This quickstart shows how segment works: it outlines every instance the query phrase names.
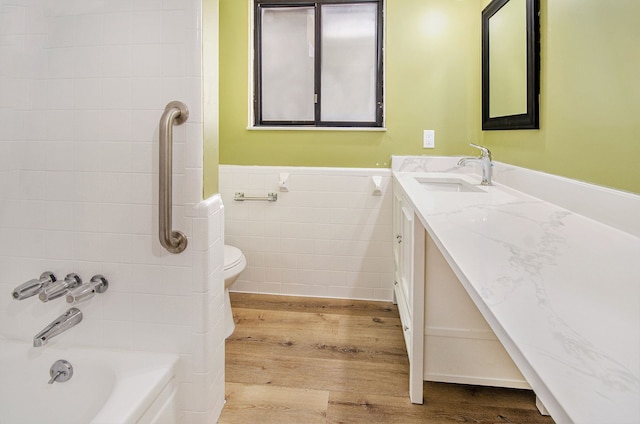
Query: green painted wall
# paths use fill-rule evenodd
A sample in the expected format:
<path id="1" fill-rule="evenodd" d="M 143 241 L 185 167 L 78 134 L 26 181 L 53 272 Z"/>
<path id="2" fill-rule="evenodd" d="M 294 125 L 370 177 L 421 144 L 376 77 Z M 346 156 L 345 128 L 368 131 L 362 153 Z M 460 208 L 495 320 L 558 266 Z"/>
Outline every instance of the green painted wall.
<path id="1" fill-rule="evenodd" d="M 540 130 L 498 131 L 484 131 L 482 141 L 499 161 L 633 192 L 640 193 L 640 47 L 640 2 L 636 0 L 617 0 L 613 1 L 587 0 L 576 2 L 541 0 L 541 101 Z"/>
<path id="2" fill-rule="evenodd" d="M 203 200 L 218 192 L 219 135 L 218 92 L 219 86 L 218 75 L 219 71 L 218 52 L 219 47 L 218 38 L 218 0 L 203 0 L 202 6 L 203 22 L 203 43 L 202 63 L 203 69 L 203 112 L 204 116 L 203 123 Z"/>
<path id="3" fill-rule="evenodd" d="M 424 155 L 476 154 L 467 144 L 473 140 L 487 145 L 498 161 L 640 193 L 640 50 L 640 3 L 636 0 L 583 0 L 576 2 L 541 0 L 542 65 L 541 74 L 541 130 L 480 131 L 480 13 L 488 0 L 387 0 L 386 45 L 386 132 L 306 131 L 248 131 L 249 0 L 220 0 L 220 91 L 219 162 L 223 164 L 361 167 L 388 167 L 391 154 Z M 422 149 L 422 129 L 435 129 L 437 149 Z"/>
<path id="4" fill-rule="evenodd" d="M 220 0 L 220 164 L 356 167 L 389 167 L 391 154 L 454 154 L 471 141 L 477 141 L 480 136 L 480 88 L 477 80 L 480 68 L 478 39 L 468 36 L 480 32 L 479 7 L 478 0 L 391 0 L 387 1 L 386 64 L 386 132 L 358 131 L 248 131 L 249 8 L 250 0 Z M 422 149 L 422 129 L 434 129 L 436 133 L 436 149 Z"/>

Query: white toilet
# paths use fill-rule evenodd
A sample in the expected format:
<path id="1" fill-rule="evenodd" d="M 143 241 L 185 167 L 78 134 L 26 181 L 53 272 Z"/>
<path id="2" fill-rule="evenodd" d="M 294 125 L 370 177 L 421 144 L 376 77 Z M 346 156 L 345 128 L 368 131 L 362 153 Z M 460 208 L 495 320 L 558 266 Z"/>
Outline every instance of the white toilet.
<path id="1" fill-rule="evenodd" d="M 231 307 L 229 293 L 228 289 L 238 278 L 240 274 L 245 268 L 247 263 L 244 255 L 241 250 L 233 246 L 228 245 L 224 245 L 224 267 L 223 274 L 225 290 L 225 338 L 229 337 L 233 332 L 235 328 Z"/>

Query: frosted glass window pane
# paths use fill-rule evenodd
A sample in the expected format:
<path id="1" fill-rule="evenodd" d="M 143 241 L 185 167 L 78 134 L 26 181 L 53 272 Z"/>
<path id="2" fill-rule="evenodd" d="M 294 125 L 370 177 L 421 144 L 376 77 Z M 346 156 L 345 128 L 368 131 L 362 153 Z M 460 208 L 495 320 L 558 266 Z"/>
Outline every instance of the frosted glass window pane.
<path id="1" fill-rule="evenodd" d="M 372 122 L 376 121 L 376 88 L 377 66 L 376 54 L 377 26 L 377 4 L 360 4 L 356 5 L 322 5 L 322 49 L 321 84 L 322 89 L 321 104 L 321 121 L 345 121 Z"/>
<path id="2" fill-rule="evenodd" d="M 262 121 L 314 121 L 314 7 L 296 7 L 294 8 L 263 8 L 261 17 L 262 21 L 262 74 Z"/>

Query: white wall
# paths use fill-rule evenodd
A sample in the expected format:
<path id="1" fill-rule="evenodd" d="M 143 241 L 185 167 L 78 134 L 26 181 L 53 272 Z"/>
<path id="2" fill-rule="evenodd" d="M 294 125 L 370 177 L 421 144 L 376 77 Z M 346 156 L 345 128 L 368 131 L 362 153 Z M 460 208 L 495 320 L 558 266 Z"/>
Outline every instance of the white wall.
<path id="1" fill-rule="evenodd" d="M 364 169 L 220 165 L 220 190 L 225 206 L 225 243 L 238 246 L 246 255 L 248 266 L 231 290 L 237 291 L 290 295 L 379 300 L 391 301 L 393 283 L 391 233 L 391 172 L 387 169 Z M 234 202 L 234 192 L 245 192 L 245 196 L 265 196 L 269 192 L 277 192 L 279 196 L 277 202 Z M 278 185 L 280 173 L 289 173 L 289 192 L 279 192 Z M 374 186 L 371 179 L 373 175 L 382 176 L 382 196 L 372 196 Z"/>
<path id="2" fill-rule="evenodd" d="M 202 143 L 201 1 L 193 0 L 178 2 L 129 0 L 90 1 L 0 0 L 0 241 L 0 336 L 28 341 L 49 322 L 69 308 L 62 298 L 43 305 L 36 297 L 17 302 L 9 297 L 13 287 L 50 269 L 60 278 L 72 271 L 87 279 L 100 272 L 110 280 L 109 291 L 80 306 L 85 318 L 78 326 L 52 340 L 51 344 L 82 345 L 178 353 L 180 357 L 178 374 L 181 423 L 214 423 L 222 407 L 224 378 L 223 295 L 221 275 L 223 211 L 219 196 L 202 203 Z M 182 100 L 190 107 L 190 121 L 174 130 L 174 226 L 188 234 L 191 243 L 185 252 L 176 256 L 163 251 L 157 240 L 157 192 L 158 122 L 165 105 L 172 100 Z"/>

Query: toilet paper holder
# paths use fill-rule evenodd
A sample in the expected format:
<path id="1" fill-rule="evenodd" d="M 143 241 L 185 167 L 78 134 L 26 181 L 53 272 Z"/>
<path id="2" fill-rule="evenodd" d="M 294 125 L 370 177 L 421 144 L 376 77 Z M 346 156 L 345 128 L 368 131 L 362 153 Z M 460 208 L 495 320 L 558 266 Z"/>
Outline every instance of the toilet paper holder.
<path id="1" fill-rule="evenodd" d="M 381 196 L 382 194 L 382 186 L 381 188 L 382 182 L 382 176 L 373 176 L 371 177 L 374 187 L 372 194 L 372 195 L 377 196 Z"/>
<path id="2" fill-rule="evenodd" d="M 289 182 L 289 178 L 290 174 L 288 173 L 280 173 L 279 175 L 279 179 L 278 183 L 279 191 L 284 192 L 288 192 L 289 190 L 288 186 Z"/>

